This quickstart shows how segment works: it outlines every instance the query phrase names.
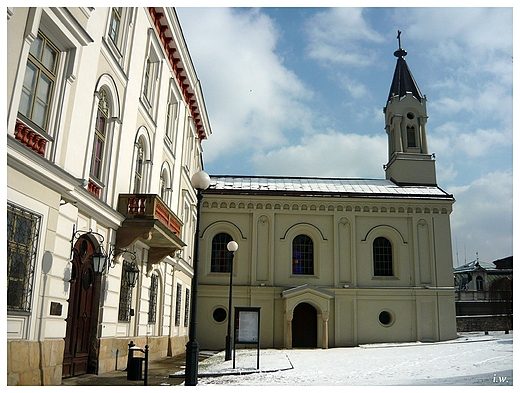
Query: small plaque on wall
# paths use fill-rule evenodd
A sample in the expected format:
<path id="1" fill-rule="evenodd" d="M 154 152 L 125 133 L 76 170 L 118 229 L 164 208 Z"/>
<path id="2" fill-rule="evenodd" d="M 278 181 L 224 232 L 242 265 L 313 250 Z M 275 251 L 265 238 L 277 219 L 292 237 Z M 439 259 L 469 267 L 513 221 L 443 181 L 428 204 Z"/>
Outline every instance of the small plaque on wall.
<path id="1" fill-rule="evenodd" d="M 50 307 L 50 315 L 57 316 L 61 316 L 62 314 L 62 304 L 57 302 L 51 302 Z"/>

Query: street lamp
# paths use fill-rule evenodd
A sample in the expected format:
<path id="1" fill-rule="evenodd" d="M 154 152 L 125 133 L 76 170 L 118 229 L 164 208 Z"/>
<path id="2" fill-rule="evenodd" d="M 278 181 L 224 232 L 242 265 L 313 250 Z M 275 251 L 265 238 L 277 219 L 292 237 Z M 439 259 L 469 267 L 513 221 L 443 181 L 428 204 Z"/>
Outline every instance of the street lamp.
<path id="1" fill-rule="evenodd" d="M 231 360 L 232 356 L 231 355 L 231 325 L 232 311 L 231 313 L 232 305 L 232 300 L 233 266 L 233 262 L 234 254 L 238 249 L 238 243 L 234 241 L 230 241 L 227 245 L 227 249 L 231 252 L 230 267 L 229 296 L 228 315 L 227 328 L 226 343 L 225 356 L 225 360 Z"/>
<path id="2" fill-rule="evenodd" d="M 196 191 L 197 202 L 196 211 L 196 226 L 194 244 L 193 273 L 191 292 L 191 302 L 189 336 L 189 340 L 186 346 L 186 358 L 185 381 L 185 386 L 193 386 L 197 385 L 198 373 L 198 367 L 199 345 L 196 339 L 197 315 L 198 281 L 199 245 L 200 218 L 201 202 L 203 197 L 201 192 L 208 188 L 210 184 L 210 178 L 208 174 L 200 170 L 192 176 L 191 183 Z"/>

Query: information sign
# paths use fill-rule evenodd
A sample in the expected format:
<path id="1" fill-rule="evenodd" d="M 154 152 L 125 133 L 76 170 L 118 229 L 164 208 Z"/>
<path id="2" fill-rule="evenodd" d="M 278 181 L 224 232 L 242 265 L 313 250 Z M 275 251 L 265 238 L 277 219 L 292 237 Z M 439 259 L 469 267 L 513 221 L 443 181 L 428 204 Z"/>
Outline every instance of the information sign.
<path id="1" fill-rule="evenodd" d="M 257 344 L 257 368 L 259 368 L 260 323 L 260 307 L 235 307 L 234 324 L 234 347 L 233 368 L 235 368 L 235 361 L 236 353 L 235 344 Z"/>

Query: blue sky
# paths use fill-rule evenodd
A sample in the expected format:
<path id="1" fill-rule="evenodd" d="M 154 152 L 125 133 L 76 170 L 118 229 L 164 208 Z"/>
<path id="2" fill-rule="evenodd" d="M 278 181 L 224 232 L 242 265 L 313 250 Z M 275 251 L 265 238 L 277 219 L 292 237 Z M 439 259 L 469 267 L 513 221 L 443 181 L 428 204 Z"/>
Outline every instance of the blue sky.
<path id="1" fill-rule="evenodd" d="M 385 178 L 383 165 L 387 163 L 388 155 L 383 112 L 396 63 L 393 53 L 398 47 L 397 30 L 401 30 L 402 47 L 408 52 L 406 59 L 422 93 L 427 96 L 429 150 L 436 154 L 437 181 L 440 187 L 454 195 L 457 201 L 451 216 L 454 266 L 474 260 L 477 252 L 481 260 L 488 262 L 513 254 L 513 204 L 513 8 L 311 8 L 235 8 L 177 7 L 177 13 L 202 87 L 213 134 L 203 143 L 205 170 L 211 174 L 314 176 L 361 178 Z"/>

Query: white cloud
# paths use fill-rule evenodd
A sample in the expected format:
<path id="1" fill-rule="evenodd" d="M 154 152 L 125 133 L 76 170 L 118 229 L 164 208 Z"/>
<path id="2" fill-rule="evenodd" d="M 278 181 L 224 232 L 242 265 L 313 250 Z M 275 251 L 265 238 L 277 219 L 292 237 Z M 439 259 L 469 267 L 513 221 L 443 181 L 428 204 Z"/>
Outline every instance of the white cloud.
<path id="1" fill-rule="evenodd" d="M 468 261 L 474 260 L 477 252 L 479 253 L 479 258 L 487 262 L 491 262 L 496 259 L 512 255 L 513 223 L 512 211 L 513 197 L 513 180 L 511 172 L 502 172 L 497 171 L 488 174 L 466 185 L 449 187 L 447 191 L 453 194 L 456 200 L 451 218 L 453 242 L 454 262 L 457 266 L 457 251 L 459 264 L 464 264 L 464 258 Z"/>
<path id="2" fill-rule="evenodd" d="M 387 147 L 387 136 L 377 136 L 373 137 L 355 134 L 343 134 L 330 131 L 325 134 L 317 134 L 303 138 L 302 143 L 298 145 L 283 147 L 277 150 L 273 150 L 264 155 L 260 154 L 255 155 L 253 159 L 258 173 L 270 175 L 316 176 L 333 177 L 353 177 L 384 178 L 384 172 L 382 165 L 386 163 Z"/>
<path id="3" fill-rule="evenodd" d="M 177 9 L 185 33 L 198 76 L 203 82 L 203 89 L 206 101 L 211 103 L 211 121 L 212 129 L 219 130 L 204 143 L 205 158 L 208 162 L 225 153 L 251 149 L 267 149 L 287 142 L 287 129 L 298 129 L 304 132 L 310 128 L 310 113 L 304 103 L 312 97 L 312 93 L 294 73 L 283 66 L 282 61 L 274 52 L 278 33 L 269 17 L 256 10 L 236 10 L 224 8 L 198 8 L 194 9 Z"/>
<path id="4" fill-rule="evenodd" d="M 502 7 L 466 7 L 462 8 L 456 7 L 437 7 L 429 8 L 417 7 L 419 8 L 396 9 L 395 14 L 396 21 L 406 19 L 406 37 L 418 37 L 422 41 L 438 42 L 439 55 L 444 55 L 447 59 L 456 58 L 466 61 L 470 59 L 471 53 L 465 52 L 463 57 L 460 56 L 460 50 L 454 51 L 455 47 L 450 45 L 463 44 L 474 53 L 482 54 L 487 52 L 491 55 L 499 51 L 512 51 L 512 31 L 513 21 L 512 8 Z M 445 45 L 447 41 L 449 45 Z"/>
<path id="5" fill-rule="evenodd" d="M 441 152 L 443 156 L 447 158 L 452 157 L 465 158 L 460 156 L 463 154 L 469 159 L 473 159 L 490 155 L 500 149 L 506 147 L 510 147 L 512 142 L 511 136 L 507 130 L 486 129 L 466 130 L 464 125 L 459 125 L 452 122 L 440 126 L 441 132 L 429 137 L 429 147 L 432 152 Z"/>
<path id="6" fill-rule="evenodd" d="M 367 48 L 364 42 L 377 43 L 382 42 L 383 38 L 380 34 L 369 26 L 363 16 L 363 10 L 359 8 L 343 7 L 327 9 L 318 13 L 310 20 L 307 22 L 308 36 L 309 41 L 308 48 L 308 55 L 312 58 L 320 60 L 328 63 L 337 63 L 358 66 L 367 66 L 373 63 L 375 53 Z"/>

